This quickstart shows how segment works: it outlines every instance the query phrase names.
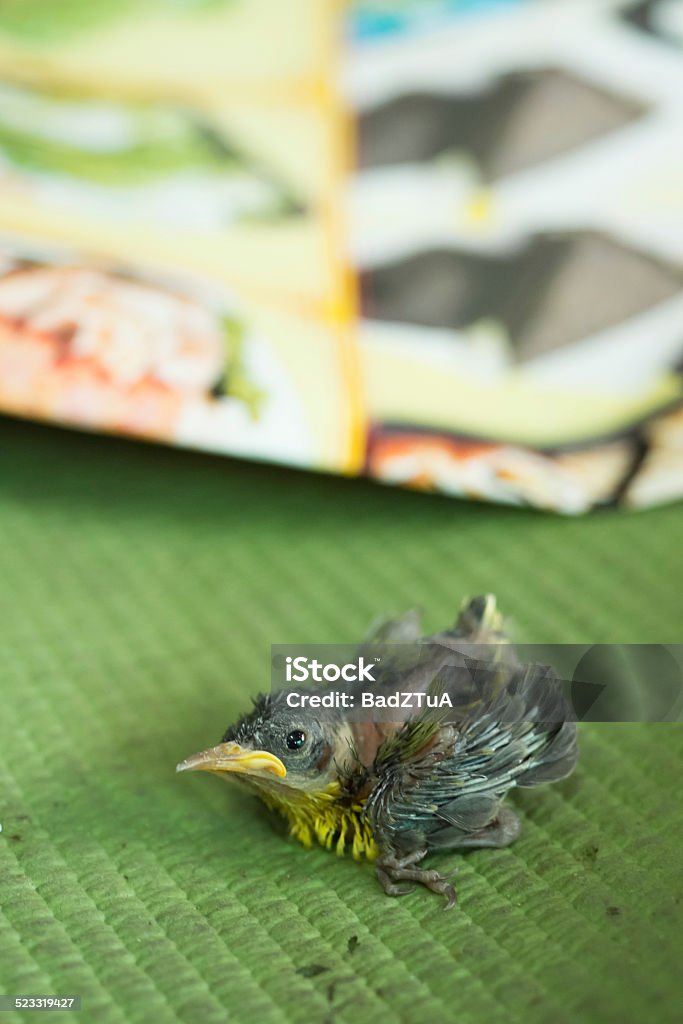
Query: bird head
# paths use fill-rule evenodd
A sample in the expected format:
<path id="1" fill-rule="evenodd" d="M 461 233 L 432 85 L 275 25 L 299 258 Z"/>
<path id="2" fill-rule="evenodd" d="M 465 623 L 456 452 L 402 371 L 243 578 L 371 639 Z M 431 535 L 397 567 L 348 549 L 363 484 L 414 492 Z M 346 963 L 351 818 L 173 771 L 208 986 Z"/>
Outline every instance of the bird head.
<path id="1" fill-rule="evenodd" d="M 313 795 L 324 791 L 335 782 L 341 767 L 351 759 L 351 734 L 348 726 L 338 714 L 324 709 L 290 708 L 284 691 L 273 695 L 261 695 L 254 702 L 254 709 L 227 729 L 218 745 L 188 757 L 175 767 L 177 771 L 205 771 L 234 778 L 246 784 L 267 799 L 295 800 L 297 796 Z"/>

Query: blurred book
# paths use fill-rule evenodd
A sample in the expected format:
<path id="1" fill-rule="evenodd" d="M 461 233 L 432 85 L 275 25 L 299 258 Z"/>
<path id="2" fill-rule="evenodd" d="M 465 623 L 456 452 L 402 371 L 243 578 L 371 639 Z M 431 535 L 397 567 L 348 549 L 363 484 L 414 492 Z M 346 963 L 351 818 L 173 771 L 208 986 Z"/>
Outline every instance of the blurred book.
<path id="1" fill-rule="evenodd" d="M 575 513 L 610 504 L 644 505 L 683 496 L 683 0 L 292 0 L 121 0 L 10 0 L 0 5 L 0 411 L 343 474 L 366 474 L 386 483 Z"/>

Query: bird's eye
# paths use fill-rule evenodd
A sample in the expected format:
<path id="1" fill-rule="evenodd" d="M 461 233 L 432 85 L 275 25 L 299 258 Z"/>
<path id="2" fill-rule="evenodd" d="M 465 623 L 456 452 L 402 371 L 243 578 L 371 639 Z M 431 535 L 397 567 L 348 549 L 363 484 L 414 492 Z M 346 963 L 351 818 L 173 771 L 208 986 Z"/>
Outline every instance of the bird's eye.
<path id="1" fill-rule="evenodd" d="M 306 740 L 306 733 L 299 729 L 294 729 L 286 736 L 286 745 L 291 750 L 298 750 L 302 748 Z"/>

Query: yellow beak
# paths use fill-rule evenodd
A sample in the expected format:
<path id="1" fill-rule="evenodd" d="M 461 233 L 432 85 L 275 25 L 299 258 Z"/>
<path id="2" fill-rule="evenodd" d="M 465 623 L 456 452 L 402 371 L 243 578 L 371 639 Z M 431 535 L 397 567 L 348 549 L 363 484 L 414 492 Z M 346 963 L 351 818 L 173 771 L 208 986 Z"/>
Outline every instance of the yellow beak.
<path id="1" fill-rule="evenodd" d="M 274 775 L 279 778 L 284 778 L 287 774 L 285 766 L 278 757 L 267 751 L 246 749 L 233 742 L 226 742 L 190 756 L 176 766 L 176 771 L 206 771 L 218 773 L 233 772 L 256 776 L 266 773 Z"/>

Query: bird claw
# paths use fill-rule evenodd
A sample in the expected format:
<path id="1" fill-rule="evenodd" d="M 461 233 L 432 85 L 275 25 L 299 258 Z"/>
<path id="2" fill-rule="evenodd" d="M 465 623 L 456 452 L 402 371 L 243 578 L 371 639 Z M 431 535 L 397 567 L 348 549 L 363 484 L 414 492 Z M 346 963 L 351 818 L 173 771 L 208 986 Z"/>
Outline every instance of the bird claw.
<path id="1" fill-rule="evenodd" d="M 384 889 L 385 894 L 392 897 L 397 897 L 410 894 L 415 890 L 416 886 L 412 885 L 402 887 L 394 883 L 389 874 L 379 869 L 377 869 L 377 876 Z"/>
<path id="2" fill-rule="evenodd" d="M 447 880 L 454 872 L 446 876 L 434 870 L 423 869 L 413 866 L 418 858 L 413 855 L 402 860 L 386 858 L 376 865 L 377 876 L 387 895 L 394 896 L 405 895 L 415 890 L 415 884 L 403 889 L 395 883 L 404 881 L 413 882 L 423 885 L 431 891 L 446 897 L 446 904 L 445 909 L 450 909 L 456 904 L 457 898 L 455 889 Z"/>

